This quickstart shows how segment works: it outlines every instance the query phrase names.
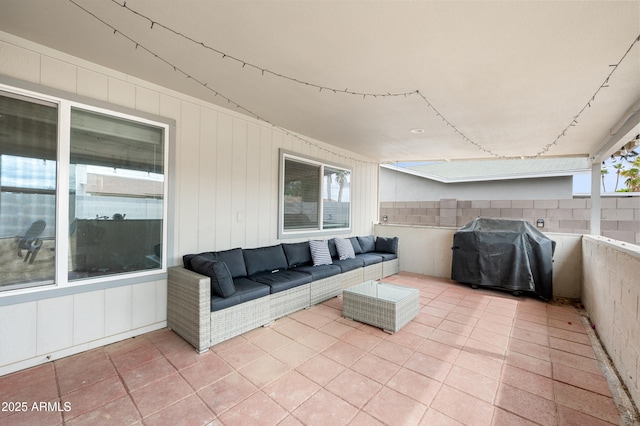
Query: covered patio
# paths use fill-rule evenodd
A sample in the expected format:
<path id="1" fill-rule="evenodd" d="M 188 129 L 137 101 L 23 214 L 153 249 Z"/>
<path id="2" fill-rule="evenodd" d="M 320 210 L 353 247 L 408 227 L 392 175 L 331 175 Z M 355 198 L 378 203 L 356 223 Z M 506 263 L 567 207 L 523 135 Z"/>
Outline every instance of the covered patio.
<path id="1" fill-rule="evenodd" d="M 0 423 L 85 424 L 458 424 L 501 425 L 634 424 L 640 393 L 640 253 L 637 246 L 601 237 L 601 163 L 623 147 L 635 148 L 640 129 L 640 8 L 638 1 L 546 2 L 294 1 L 4 0 L 0 17 L 0 97 L 28 105 L 13 122 L 14 107 L 0 113 L 0 156 L 23 156 L 38 171 L 47 169 L 53 178 L 35 189 L 21 182 L 0 185 L 1 195 L 22 194 L 50 197 L 48 229 L 55 233 L 36 262 L 48 260 L 47 277 L 0 290 Z M 554 267 L 554 303 L 451 283 L 451 226 L 391 226 L 380 217 L 380 165 L 399 162 L 558 158 L 585 158 L 591 165 L 591 206 L 588 233 L 550 235 L 558 244 Z M 400 237 L 400 273 L 389 280 L 420 289 L 420 314 L 394 335 L 342 318 L 340 297 L 225 342 L 200 355 L 167 327 L 167 268 L 181 264 L 184 254 L 263 246 L 321 238 L 369 234 Z M 72 154 L 72 114 L 97 110 L 99 129 L 80 141 L 93 151 L 115 134 L 109 123 L 146 123 L 161 134 L 161 142 L 124 138 L 101 155 L 100 164 L 116 174 L 111 156 L 131 150 L 143 157 L 138 166 L 154 163 L 162 183 L 156 191 L 131 192 L 129 199 L 154 198 L 162 231 L 140 255 L 144 262 L 106 275 L 97 264 L 85 276 L 72 273 L 74 221 L 97 222 L 98 213 L 76 212 Z M 350 173 L 349 187 L 333 182 L 348 199 L 348 227 L 324 230 L 324 215 L 310 232 L 283 232 L 285 190 L 281 172 L 284 155 Z M 134 216 L 109 202 L 100 213 L 101 225 L 126 225 Z M 24 221 L 33 222 L 22 208 L 35 205 L 28 197 L 12 202 Z M 2 219 L 0 237 L 14 241 L 13 220 Z M 4 160 L 1 177 L 16 178 Z M 316 201 L 325 198 L 320 175 Z M 38 108 L 48 111 L 44 119 L 35 117 Z M 117 252 L 124 264 L 131 257 Z"/>

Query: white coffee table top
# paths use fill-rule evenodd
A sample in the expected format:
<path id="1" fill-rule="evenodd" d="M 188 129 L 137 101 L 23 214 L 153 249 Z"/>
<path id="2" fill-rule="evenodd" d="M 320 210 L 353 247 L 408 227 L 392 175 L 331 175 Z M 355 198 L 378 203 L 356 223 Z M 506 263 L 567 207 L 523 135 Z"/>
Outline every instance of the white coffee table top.
<path id="1" fill-rule="evenodd" d="M 391 302 L 397 302 L 414 293 L 417 292 L 417 289 L 399 286 L 383 282 L 370 280 L 372 281 L 366 281 L 360 284 L 347 288 L 342 292 L 349 292 L 365 296 L 369 296 L 374 298 Z"/>

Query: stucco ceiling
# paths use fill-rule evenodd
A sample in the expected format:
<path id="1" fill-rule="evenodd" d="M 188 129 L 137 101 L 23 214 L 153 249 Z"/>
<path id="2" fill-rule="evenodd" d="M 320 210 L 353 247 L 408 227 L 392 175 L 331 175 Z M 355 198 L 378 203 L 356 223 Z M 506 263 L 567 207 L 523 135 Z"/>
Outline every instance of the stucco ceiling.
<path id="1" fill-rule="evenodd" d="M 232 109 L 297 133 L 360 153 L 378 161 L 464 159 L 549 156 L 591 156 L 640 132 L 637 120 L 640 97 L 640 1 L 448 1 L 270 1 L 128 0 L 116 0 L 1 0 L 0 5 L 0 30 L 149 81 Z M 619 126 L 635 112 L 635 122 L 619 131 Z M 411 133 L 410 129 L 424 129 L 424 133 Z"/>

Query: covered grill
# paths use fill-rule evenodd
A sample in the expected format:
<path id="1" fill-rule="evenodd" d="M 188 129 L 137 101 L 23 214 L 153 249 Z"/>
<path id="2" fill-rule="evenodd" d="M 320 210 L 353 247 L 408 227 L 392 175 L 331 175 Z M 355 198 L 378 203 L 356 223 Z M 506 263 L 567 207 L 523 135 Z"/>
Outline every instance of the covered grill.
<path id="1" fill-rule="evenodd" d="M 477 218 L 460 229 L 454 234 L 452 251 L 453 253 L 451 278 L 456 281 L 472 285 L 502 289 L 514 292 L 533 292 L 544 299 L 552 299 L 552 260 L 556 242 L 548 238 L 527 221 L 483 218 Z"/>

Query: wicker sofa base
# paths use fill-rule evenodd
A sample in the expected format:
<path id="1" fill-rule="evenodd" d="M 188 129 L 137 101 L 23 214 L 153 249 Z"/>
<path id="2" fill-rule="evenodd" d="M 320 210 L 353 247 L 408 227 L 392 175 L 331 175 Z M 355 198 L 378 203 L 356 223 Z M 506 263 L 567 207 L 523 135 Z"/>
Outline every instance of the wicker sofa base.
<path id="1" fill-rule="evenodd" d="M 381 279 L 383 274 L 383 265 L 384 264 L 380 263 L 375 264 L 364 267 L 363 273 L 364 275 L 363 279 L 364 281 Z"/>
<path id="2" fill-rule="evenodd" d="M 312 306 L 317 304 L 323 301 L 339 295 L 342 293 L 341 280 L 341 275 L 336 275 L 313 282 L 310 291 L 310 300 L 309 305 Z"/>
<path id="3" fill-rule="evenodd" d="M 397 274 L 399 271 L 399 259 L 397 258 L 392 260 L 386 261 L 382 263 L 382 277 L 380 278 L 385 278 L 389 276 Z"/>
<path id="4" fill-rule="evenodd" d="M 203 350 L 205 351 L 211 346 L 229 339 L 261 326 L 268 324 L 271 320 L 270 314 L 271 300 L 270 295 L 217 311 L 211 312 L 210 318 L 211 328 L 211 339 L 210 344 Z M 200 349 L 199 352 L 204 352 Z"/>
<path id="5" fill-rule="evenodd" d="M 270 305 L 270 319 L 273 320 L 277 319 L 302 309 L 309 307 L 310 299 L 310 292 L 311 284 L 307 284 L 269 295 L 271 296 Z"/>
<path id="6" fill-rule="evenodd" d="M 340 274 L 341 285 L 341 289 L 344 290 L 344 289 L 360 283 L 364 281 L 364 268 L 357 268 L 357 269 Z"/>

